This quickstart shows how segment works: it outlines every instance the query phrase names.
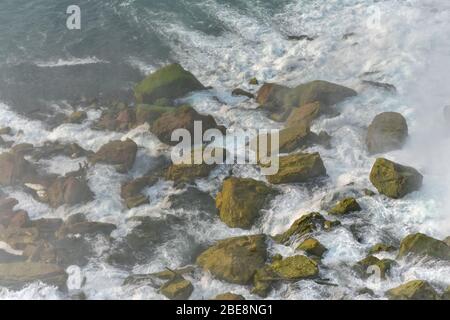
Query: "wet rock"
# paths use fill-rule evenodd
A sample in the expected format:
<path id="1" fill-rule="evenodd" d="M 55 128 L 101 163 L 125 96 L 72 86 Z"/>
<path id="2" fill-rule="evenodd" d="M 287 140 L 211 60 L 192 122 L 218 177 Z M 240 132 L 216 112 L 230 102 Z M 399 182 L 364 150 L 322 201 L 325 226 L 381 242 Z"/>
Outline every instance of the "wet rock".
<path id="1" fill-rule="evenodd" d="M 450 260 L 450 247 L 444 242 L 430 237 L 424 234 L 417 233 L 416 234 L 412 234 L 404 238 L 401 243 L 398 255 L 398 258 L 402 258 L 408 255 L 424 256 L 428 256 L 434 258 L 446 260 Z"/>
<path id="2" fill-rule="evenodd" d="M 67 117 L 66 121 L 67 123 L 76 124 L 80 124 L 85 120 L 88 118 L 87 115 L 88 114 L 84 111 L 75 111 Z"/>
<path id="3" fill-rule="evenodd" d="M 207 129 L 217 129 L 224 134 L 226 130 L 223 126 L 219 126 L 211 115 L 206 115 L 200 114 L 193 108 L 189 106 L 180 106 L 173 111 L 164 113 L 151 125 L 150 131 L 157 136 L 160 141 L 166 144 L 173 146 L 179 144 L 179 141 L 172 141 L 172 133 L 178 129 L 186 129 L 194 138 L 194 122 L 201 122 L 202 136 Z"/>
<path id="4" fill-rule="evenodd" d="M 10 263 L 23 262 L 27 259 L 26 258 L 20 255 L 12 254 L 0 249 L 0 259 L 1 263 Z"/>
<path id="5" fill-rule="evenodd" d="M 47 191 L 48 201 L 49 205 L 54 208 L 57 208 L 63 205 L 67 205 L 72 206 L 88 202 L 93 200 L 93 194 L 88 185 L 85 179 L 70 176 L 68 177 L 60 177 L 55 180 L 50 186 Z"/>
<path id="6" fill-rule="evenodd" d="M 171 64 L 160 69 L 150 75 L 137 85 L 134 91 L 137 103 L 153 104 L 157 100 L 163 98 L 169 99 L 171 100 L 182 97 L 191 92 L 204 89 L 204 87 L 191 73 L 187 71 L 179 64 Z"/>
<path id="7" fill-rule="evenodd" d="M 254 276 L 253 283 L 253 287 L 251 293 L 259 296 L 264 298 L 268 296 L 268 295 L 272 289 L 273 284 L 275 276 L 275 274 L 270 265 L 265 265 L 265 266 L 257 270 Z"/>
<path id="8" fill-rule="evenodd" d="M 356 200 L 355 198 L 346 198 L 337 203 L 329 212 L 329 214 L 334 215 L 345 215 L 353 212 L 357 212 L 362 210 L 359 204 Z"/>
<path id="9" fill-rule="evenodd" d="M 16 250 L 23 250 L 28 245 L 35 243 L 39 238 L 39 230 L 36 228 L 30 227 L 32 228 L 17 228 L 9 227 L 7 228 L 0 229 L 0 240 L 8 244 L 12 248 Z"/>
<path id="10" fill-rule="evenodd" d="M 250 99 L 256 98 L 255 97 L 255 95 L 249 92 L 239 88 L 232 90 L 232 95 L 235 96 L 244 96 L 249 98 Z"/>
<path id="11" fill-rule="evenodd" d="M 450 245 L 450 236 L 446 238 L 442 241 L 445 242 L 449 247 Z"/>
<path id="12" fill-rule="evenodd" d="M 305 215 L 295 221 L 287 231 L 274 237 L 274 240 L 280 243 L 284 244 L 288 243 L 292 239 L 299 238 L 312 232 L 317 231 L 323 228 L 326 221 L 322 215 L 318 213 L 311 213 L 306 215 Z"/>
<path id="13" fill-rule="evenodd" d="M 293 126 L 299 123 L 303 122 L 309 124 L 316 119 L 325 113 L 326 108 L 319 102 L 312 102 L 299 107 L 293 109 L 288 118 L 286 122 L 287 126 Z"/>
<path id="14" fill-rule="evenodd" d="M 394 150 L 401 149 L 405 142 L 408 136 L 408 126 L 406 120 L 401 114 L 394 112 L 385 112 L 377 115 L 369 126 L 367 136 L 366 142 L 369 153 L 372 154 L 382 153 Z"/>
<path id="15" fill-rule="evenodd" d="M 178 276 L 182 276 L 186 274 L 193 273 L 195 270 L 195 268 L 191 266 L 186 267 L 175 270 L 168 269 L 163 271 L 158 272 L 149 274 L 134 274 L 127 277 L 124 281 L 123 285 L 147 285 L 145 284 L 157 285 L 158 280 L 172 280 Z"/>
<path id="16" fill-rule="evenodd" d="M 28 283 L 39 281 L 62 288 L 64 288 L 67 280 L 67 275 L 63 269 L 57 265 L 40 263 L 24 262 L 20 262 L 18 263 L 12 263 L 0 264 L 0 286 L 17 289 Z"/>
<path id="17" fill-rule="evenodd" d="M 181 209 L 189 211 L 199 211 L 207 213 L 209 216 L 213 217 L 217 215 L 217 210 L 214 198 L 208 193 L 193 187 L 188 187 L 185 191 L 179 194 L 175 194 L 170 196 L 168 200 L 171 204 L 171 209 Z"/>
<path id="18" fill-rule="evenodd" d="M 414 168 L 401 165 L 383 158 L 380 158 L 376 160 L 370 174 L 370 180 L 376 188 L 378 192 L 392 198 L 396 199 L 401 198 L 412 192 L 419 190 L 422 186 L 423 176 Z"/>
<path id="19" fill-rule="evenodd" d="M 308 180 L 326 175 L 326 170 L 319 153 L 314 153 L 310 154 L 304 153 L 298 153 L 296 154 L 290 155 L 279 158 L 279 171 L 275 174 L 267 177 L 268 181 L 273 184 L 300 183 L 307 182 Z"/>
<path id="20" fill-rule="evenodd" d="M 160 289 L 161 294 L 162 294 L 171 300 L 187 300 L 193 292 L 194 288 L 191 282 L 187 280 L 180 276 L 179 276 L 174 279 L 169 281 L 163 285 Z"/>
<path id="21" fill-rule="evenodd" d="M 209 165 L 204 162 L 201 164 L 173 164 L 169 166 L 165 174 L 165 177 L 167 180 L 174 181 L 176 185 L 184 183 L 194 183 L 196 179 L 203 178 L 207 178 L 210 174 L 213 169 L 217 166 L 214 164 Z"/>
<path id="22" fill-rule="evenodd" d="M 305 240 L 297 247 L 297 250 L 301 250 L 305 252 L 309 255 L 310 255 L 321 258 L 323 255 L 327 250 L 317 239 L 311 238 L 309 238 Z"/>
<path id="23" fill-rule="evenodd" d="M 23 210 L 19 210 L 14 212 L 9 221 L 8 227 L 17 228 L 26 228 L 31 226 L 31 222 L 29 216 L 27 212 Z"/>
<path id="24" fill-rule="evenodd" d="M 83 235 L 81 236 L 90 235 L 96 235 L 100 234 L 107 237 L 117 228 L 114 224 L 98 222 L 83 221 L 77 222 L 73 222 L 69 220 L 65 222 L 57 232 L 57 237 L 61 239 L 67 237 L 71 235 Z"/>
<path id="25" fill-rule="evenodd" d="M 12 211 L 14 207 L 18 204 L 18 201 L 16 199 L 12 198 L 7 198 L 5 197 L 0 199 L 0 212 L 3 212 Z"/>
<path id="26" fill-rule="evenodd" d="M 54 240 L 56 231 L 60 228 L 63 224 L 64 223 L 62 219 L 54 218 L 40 218 L 42 219 L 33 220 L 31 221 L 31 225 L 32 227 L 37 229 L 39 234 L 40 239 L 50 240 Z"/>
<path id="27" fill-rule="evenodd" d="M 229 292 L 221 294 L 220 294 L 216 296 L 213 300 L 228 301 L 242 301 L 246 299 L 241 295 L 236 294 Z"/>
<path id="28" fill-rule="evenodd" d="M 139 104 L 136 108 L 136 122 L 138 125 L 142 124 L 147 123 L 151 125 L 159 118 L 164 114 L 168 112 L 172 112 L 175 110 L 174 107 L 166 106 L 149 105 L 143 104 Z"/>
<path id="29" fill-rule="evenodd" d="M 4 153 L 0 155 L 0 185 L 8 186 L 12 186 L 24 183 L 33 179 L 37 175 L 37 171 L 31 163 L 25 160 L 23 156 L 12 153 Z"/>
<path id="30" fill-rule="evenodd" d="M 250 229 L 259 215 L 260 211 L 268 201 L 270 197 L 274 194 L 274 190 L 267 186 L 265 183 L 251 179 L 230 177 L 224 181 L 221 192 L 219 192 L 216 198 L 216 205 L 220 213 L 220 218 L 228 227 L 235 228 Z"/>
<path id="31" fill-rule="evenodd" d="M 128 139 L 124 141 L 112 141 L 102 146 L 90 159 L 93 164 L 98 163 L 103 163 L 113 165 L 118 167 L 120 171 L 126 171 L 130 170 L 133 166 L 136 158 L 137 150 L 137 145 L 132 139 Z"/>
<path id="32" fill-rule="evenodd" d="M 277 261 L 271 264 L 271 268 L 277 275 L 283 279 L 288 280 L 295 280 L 308 279 L 313 278 L 318 276 L 319 270 L 317 263 L 313 260 L 305 256 L 301 255 L 297 255 L 280 260 L 282 261 Z"/>
<path id="33" fill-rule="evenodd" d="M 28 155 L 32 153 L 34 149 L 34 145 L 32 144 L 26 143 L 22 143 L 20 144 L 14 145 L 11 149 L 11 153 L 15 154 L 19 156 L 23 156 Z"/>
<path id="34" fill-rule="evenodd" d="M 58 156 L 65 156 L 74 159 L 76 158 L 89 156 L 93 154 L 91 151 L 86 150 L 77 144 L 75 143 L 65 144 L 58 141 L 53 142 L 46 142 L 43 146 L 39 147 L 35 147 L 31 150 L 26 152 L 35 160 L 48 159 Z M 24 147 L 21 147 L 22 151 L 24 150 Z"/>
<path id="35" fill-rule="evenodd" d="M 299 122 L 294 126 L 285 128 L 279 132 L 279 153 L 289 153 L 294 151 L 298 149 L 303 149 L 313 145 L 316 141 L 316 134 L 311 132 L 308 124 L 304 122 Z"/>
<path id="36" fill-rule="evenodd" d="M 354 271 L 358 273 L 358 275 L 364 279 L 368 278 L 373 274 L 380 277 L 381 279 L 385 280 L 387 275 L 395 263 L 393 260 L 387 259 L 379 259 L 373 256 L 368 256 L 362 260 L 356 263 L 356 264 L 353 268 Z"/>
<path id="37" fill-rule="evenodd" d="M 247 284 L 252 281 L 254 275 L 257 270 L 263 267 L 266 259 L 266 247 L 264 234 L 263 235 L 247 236 L 231 238 L 222 240 L 202 253 L 197 259 L 197 264 L 207 271 L 219 279 L 238 284 Z"/>
<path id="38" fill-rule="evenodd" d="M 397 88 L 393 85 L 392 84 L 379 82 L 366 80 L 362 80 L 362 83 L 368 86 L 370 86 L 376 88 L 381 89 L 393 94 L 397 93 Z"/>
<path id="39" fill-rule="evenodd" d="M 4 128 L 0 128 L 0 135 L 10 135 L 12 131 L 13 130 L 9 127 L 2 127 Z"/>
<path id="40" fill-rule="evenodd" d="M 126 131 L 130 129 L 135 125 L 136 121 L 136 114 L 134 109 L 127 108 L 119 112 L 115 120 L 116 122 L 116 130 L 121 131 Z"/>
<path id="41" fill-rule="evenodd" d="M 128 209 L 131 209 L 145 204 L 149 204 L 150 202 L 149 198 L 141 193 L 144 189 L 152 186 L 158 181 L 159 177 L 155 175 L 150 176 L 144 176 L 125 183 L 121 186 L 121 195 L 122 199 L 124 199 Z"/>
<path id="42" fill-rule="evenodd" d="M 443 294 L 441 298 L 443 300 L 448 300 L 446 301 L 450 300 L 450 286 L 448 287 L 447 288 Z"/>
<path id="43" fill-rule="evenodd" d="M 257 78 L 253 77 L 255 78 L 253 78 L 249 80 L 249 84 L 254 86 L 259 85 L 259 80 L 258 82 Z"/>
<path id="44" fill-rule="evenodd" d="M 314 39 L 314 38 L 307 35 L 301 35 L 299 36 L 291 35 L 287 37 L 289 39 L 287 40 L 296 41 L 303 41 L 301 40 L 313 41 Z"/>
<path id="45" fill-rule="evenodd" d="M 376 244 L 370 248 L 369 253 L 370 254 L 376 254 L 382 252 L 391 252 L 396 250 L 397 249 L 393 246 L 386 244 L 382 243 L 378 243 Z"/>
<path id="46" fill-rule="evenodd" d="M 5 148 L 10 148 L 13 144 L 14 142 L 9 141 L 5 141 L 0 135 L 0 147 Z"/>
<path id="47" fill-rule="evenodd" d="M 439 300 L 439 296 L 432 286 L 428 282 L 421 280 L 414 280 L 404 284 L 400 286 L 389 290 L 386 294 L 390 300 Z"/>

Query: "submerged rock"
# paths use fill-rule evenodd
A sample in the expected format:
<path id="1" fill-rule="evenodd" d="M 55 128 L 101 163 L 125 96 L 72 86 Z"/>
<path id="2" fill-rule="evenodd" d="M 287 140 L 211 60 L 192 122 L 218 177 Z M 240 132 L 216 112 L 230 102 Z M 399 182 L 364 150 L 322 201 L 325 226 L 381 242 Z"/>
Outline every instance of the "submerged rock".
<path id="1" fill-rule="evenodd" d="M 386 152 L 399 149 L 404 145 L 408 136 L 408 126 L 406 120 L 400 113 L 392 112 L 387 112 L 379 114 L 375 117 L 368 129 L 366 144 L 370 154 L 374 154 Z"/>
<path id="2" fill-rule="evenodd" d="M 159 99 L 164 98 L 172 100 L 182 97 L 191 92 L 205 89 L 205 87 L 197 80 L 193 74 L 186 70 L 179 64 L 170 64 L 158 70 L 150 75 L 137 85 L 134 91 L 137 103 L 142 103 L 151 104 Z"/>
<path id="3" fill-rule="evenodd" d="M 410 193 L 418 190 L 422 187 L 423 176 L 414 168 L 401 165 L 383 158 L 380 158 L 376 160 L 370 174 L 370 180 L 372 183 L 380 193 L 395 199 L 401 198 Z"/>
<path id="4" fill-rule="evenodd" d="M 355 198 L 347 198 L 342 200 L 338 203 L 332 208 L 330 209 L 329 214 L 334 215 L 345 215 L 352 212 L 357 212 L 362 210 L 359 204 L 356 200 Z"/>
<path id="5" fill-rule="evenodd" d="M 400 286 L 389 290 L 386 294 L 390 300 L 439 300 L 440 298 L 435 290 L 428 282 L 421 280 L 414 280 L 404 284 Z"/>
<path id="6" fill-rule="evenodd" d="M 311 238 L 309 238 L 305 240 L 297 247 L 297 250 L 301 250 L 306 252 L 308 254 L 317 257 L 321 258 L 323 255 L 327 250 L 327 248 L 322 245 L 317 239 Z"/>
<path id="7" fill-rule="evenodd" d="M 75 111 L 67 117 L 66 121 L 67 123 L 76 124 L 80 124 L 85 120 L 88 118 L 87 113 L 84 111 Z"/>
<path id="8" fill-rule="evenodd" d="M 219 279 L 238 284 L 247 284 L 252 281 L 254 275 L 257 270 L 263 267 L 267 257 L 265 239 L 265 235 L 257 235 L 253 236 L 247 236 L 231 238 L 222 240 L 202 253 L 197 259 L 197 264 L 207 271 Z"/>
<path id="9" fill-rule="evenodd" d="M 295 221 L 287 231 L 281 234 L 274 236 L 274 240 L 280 243 L 284 244 L 288 243 L 292 239 L 299 238 L 303 236 L 323 228 L 325 224 L 326 220 L 321 214 L 317 213 L 312 213 L 305 215 Z"/>
<path id="10" fill-rule="evenodd" d="M 319 153 L 314 153 L 310 154 L 306 153 L 298 153 L 296 154 L 280 157 L 279 162 L 279 172 L 273 175 L 267 176 L 268 181 L 273 184 L 300 183 L 307 182 L 308 180 L 326 175 L 326 170 Z"/>
<path id="11" fill-rule="evenodd" d="M 253 179 L 239 178 L 231 177 L 224 181 L 221 192 L 219 192 L 216 198 L 216 205 L 220 213 L 220 218 L 228 227 L 235 228 L 250 229 L 261 210 L 267 202 L 271 195 L 273 195 L 274 191 L 264 183 Z"/>
<path id="12" fill-rule="evenodd" d="M 161 294 L 162 294 L 171 300 L 187 300 L 193 292 L 194 288 L 191 282 L 187 280 L 180 276 L 178 276 L 164 284 L 160 289 Z"/>
<path id="13" fill-rule="evenodd" d="M 41 281 L 50 285 L 54 285 L 60 288 L 64 288 L 68 277 L 63 268 L 53 264 L 49 264 L 29 262 L 20 262 L 16 263 L 5 263 L 0 264 L 0 286 L 16 289 L 20 289 L 23 285 L 37 281 Z"/>
<path id="14" fill-rule="evenodd" d="M 126 171 L 130 170 L 133 166 L 136 158 L 137 150 L 137 145 L 132 139 L 128 139 L 124 141 L 112 141 L 102 146 L 90 159 L 93 164 L 98 163 L 103 163 L 118 166 L 120 171 Z"/>
<path id="15" fill-rule="evenodd" d="M 410 254 L 418 256 L 428 256 L 434 258 L 446 260 L 450 260 L 450 247 L 444 242 L 430 237 L 424 234 L 416 233 L 417 234 L 412 234 L 404 238 L 401 243 L 398 255 L 398 258 L 402 258 Z"/>

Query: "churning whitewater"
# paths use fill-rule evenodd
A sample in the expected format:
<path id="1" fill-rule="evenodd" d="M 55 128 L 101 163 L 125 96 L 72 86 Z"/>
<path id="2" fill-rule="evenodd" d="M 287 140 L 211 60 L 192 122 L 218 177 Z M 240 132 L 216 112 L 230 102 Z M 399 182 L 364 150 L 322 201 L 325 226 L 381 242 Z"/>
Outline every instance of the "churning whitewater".
<path id="1" fill-rule="evenodd" d="M 16 147 L 47 181 L 54 175 L 66 184 L 75 174 L 90 191 L 81 202 L 72 205 L 66 200 L 39 200 L 40 182 L 20 185 L 0 183 L 0 198 L 16 199 L 14 210 L 26 211 L 33 227 L 37 221 L 60 221 L 56 243 L 70 243 L 70 256 L 61 263 L 68 277 L 65 289 L 61 289 L 52 281 L 32 281 L 20 286 L 11 286 L 1 273 L 6 263 L 24 263 L 21 258 L 30 243 L 17 245 L 4 236 L 0 236 L 0 299 L 163 299 L 170 298 L 209 299 L 228 292 L 251 299 L 387 299 L 389 290 L 414 280 L 425 280 L 440 297 L 450 285 L 450 253 L 444 258 L 417 256 L 400 258 L 399 249 L 403 238 L 420 232 L 440 241 L 450 236 L 450 121 L 448 84 L 450 80 L 450 3 L 445 0 L 340 0 L 318 1 L 301 0 L 265 1 L 249 0 L 143 1 L 136 0 L 78 1 L 83 19 L 79 32 L 65 29 L 65 9 L 71 1 L 40 0 L 33 8 L 24 9 L 26 0 L 17 0 L 0 3 L 0 129 L 11 128 L 0 136 L 0 154 L 9 153 Z M 279 183 L 263 175 L 258 165 L 220 165 L 191 180 L 178 182 L 155 175 L 170 158 L 171 146 L 154 128 L 165 131 L 160 119 L 152 124 L 134 117 L 133 125 L 119 130 L 104 119 L 111 102 L 135 108 L 133 90 L 147 75 L 177 62 L 204 86 L 176 100 L 191 117 L 214 116 L 203 121 L 211 128 L 280 130 L 286 126 L 266 112 L 255 98 L 263 83 L 274 83 L 292 88 L 316 80 L 324 80 L 358 93 L 339 100 L 331 113 L 313 120 L 310 130 L 322 142 L 305 145 L 301 153 L 319 154 L 327 175 L 305 183 Z M 233 237 L 265 234 L 267 239 L 252 238 L 243 246 L 267 246 L 258 275 L 270 264 L 280 277 L 289 267 L 289 256 L 319 271 L 309 275 L 275 282 L 261 295 L 251 281 L 218 276 L 206 255 L 220 241 Z M 267 190 L 268 197 L 255 220 L 238 228 L 221 216 L 227 187 L 233 188 L 234 178 L 246 178 L 244 190 Z M 378 157 L 413 168 L 423 176 L 423 184 L 401 197 L 390 197 L 375 187 L 369 176 Z M 368 152 L 367 131 L 376 116 L 385 112 L 398 112 L 406 120 L 408 133 L 402 146 L 377 153 Z M 316 211 L 331 228 L 316 228 L 317 220 L 306 238 L 278 242 L 295 221 Z M 112 141 L 137 152 L 134 160 L 120 158 L 121 168 L 108 159 Z M 343 199 L 356 199 L 359 209 L 347 215 L 332 214 L 332 207 Z M 366 263 L 381 268 L 382 275 L 361 273 L 355 265 L 370 255 L 378 259 Z M 300 248 L 308 237 L 327 249 L 318 256 Z M 125 196 L 123 185 L 143 177 L 147 180 L 139 191 Z M 187 288 L 184 293 L 173 292 L 168 283 L 174 269 L 179 286 Z M 82 119 L 71 120 L 76 110 L 84 110 Z M 68 151 L 48 143 L 78 147 Z M 244 90 L 248 96 L 231 94 L 237 88 Z M 387 248 L 373 251 L 373 246 L 382 242 Z M 321 132 L 330 135 L 324 144 Z M 74 236 L 64 237 L 72 227 Z M 4 232 L 0 216 L 0 235 Z"/>

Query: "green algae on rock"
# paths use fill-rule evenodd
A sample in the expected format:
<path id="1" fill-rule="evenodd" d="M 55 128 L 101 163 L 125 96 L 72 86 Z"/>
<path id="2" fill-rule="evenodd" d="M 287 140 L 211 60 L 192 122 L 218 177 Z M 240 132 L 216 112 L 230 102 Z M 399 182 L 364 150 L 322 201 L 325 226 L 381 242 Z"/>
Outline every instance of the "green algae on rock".
<path id="1" fill-rule="evenodd" d="M 359 204 L 356 200 L 355 198 L 346 198 L 337 203 L 334 207 L 330 209 L 329 214 L 334 215 L 345 215 L 352 212 L 357 212 L 362 210 Z"/>
<path id="2" fill-rule="evenodd" d="M 323 255 L 327 250 L 327 248 L 320 243 L 317 239 L 313 238 L 309 238 L 305 240 L 297 247 L 297 250 L 301 250 L 305 252 L 310 255 L 321 258 Z"/>
<path id="3" fill-rule="evenodd" d="M 181 276 L 178 276 L 164 284 L 160 289 L 161 294 L 162 294 L 171 300 L 187 300 L 193 292 L 194 288 L 191 282 L 185 279 Z"/>
<path id="4" fill-rule="evenodd" d="M 179 64 L 175 63 L 166 66 L 158 70 L 150 75 L 137 85 L 134 91 L 135 93 L 135 98 L 138 103 L 152 104 L 159 99 L 164 98 L 172 100 L 182 97 L 191 92 L 205 89 L 205 87 L 197 80 L 193 74 L 186 70 Z"/>
<path id="5" fill-rule="evenodd" d="M 413 280 L 390 290 L 386 292 L 386 294 L 390 300 L 439 300 L 440 298 L 436 291 L 428 282 L 421 280 Z"/>
<path id="6" fill-rule="evenodd" d="M 380 277 L 381 279 L 385 280 L 387 275 L 395 263 L 395 261 L 388 259 L 378 259 L 377 257 L 370 255 L 362 260 L 358 261 L 352 269 L 360 275 L 364 279 L 369 277 L 373 274 Z"/>
<path id="7" fill-rule="evenodd" d="M 317 263 L 313 260 L 305 256 L 301 255 L 294 256 L 285 258 L 280 261 L 273 262 L 271 265 L 272 270 L 280 277 L 285 280 L 295 280 L 308 279 L 313 278 L 318 276 L 319 270 Z"/>
<path id="8" fill-rule="evenodd" d="M 370 254 L 376 254 L 382 252 L 391 252 L 396 250 L 396 248 L 394 246 L 382 243 L 377 243 L 370 248 L 369 253 Z"/>
<path id="9" fill-rule="evenodd" d="M 303 216 L 295 221 L 287 231 L 281 234 L 277 235 L 273 237 L 275 241 L 284 244 L 288 243 L 292 238 L 298 238 L 318 230 L 323 229 L 326 221 L 324 217 L 320 214 L 315 212 Z"/>
<path id="10" fill-rule="evenodd" d="M 235 237 L 222 240 L 205 251 L 197 258 L 197 264 L 217 278 L 231 283 L 240 284 L 247 284 L 251 282 L 257 270 L 263 267 L 267 257 L 265 239 L 265 235 L 256 235 L 250 236 Z"/>
<path id="11" fill-rule="evenodd" d="M 253 179 L 239 178 L 231 177 L 224 181 L 221 192 L 219 192 L 216 198 L 216 205 L 220 213 L 220 219 L 231 228 L 235 228 L 250 229 L 261 210 L 267 202 L 270 196 L 274 194 L 274 190 L 269 187 L 264 183 Z"/>
<path id="12" fill-rule="evenodd" d="M 409 235 L 402 240 L 398 254 L 398 258 L 402 258 L 410 254 L 418 256 L 428 256 L 434 258 L 446 260 L 450 260 L 450 247 L 444 242 L 430 237 L 424 234 L 419 233 Z"/>
<path id="13" fill-rule="evenodd" d="M 377 190 L 382 194 L 394 199 L 401 198 L 412 192 L 419 190 L 422 185 L 423 177 L 415 168 L 404 166 L 383 158 L 378 158 L 374 164 L 370 174 L 370 180 Z"/>

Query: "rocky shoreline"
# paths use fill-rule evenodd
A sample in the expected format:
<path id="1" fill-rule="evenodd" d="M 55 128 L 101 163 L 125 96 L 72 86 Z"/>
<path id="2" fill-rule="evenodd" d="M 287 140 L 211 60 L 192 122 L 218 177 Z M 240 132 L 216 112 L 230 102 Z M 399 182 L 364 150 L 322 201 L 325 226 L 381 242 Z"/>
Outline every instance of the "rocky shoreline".
<path id="1" fill-rule="evenodd" d="M 265 83 L 260 86 L 256 78 L 250 81 L 255 93 L 236 88 L 232 94 L 255 100 L 260 107 L 253 112 L 261 112 L 269 118 L 285 125 L 280 132 L 280 170 L 263 181 L 233 176 L 233 171 L 222 181 L 219 193 L 214 196 L 197 188 L 196 180 L 207 177 L 219 165 L 197 164 L 173 164 L 168 157 L 162 157 L 157 166 L 143 176 L 132 177 L 121 186 L 121 194 L 124 210 L 136 208 L 152 202 L 142 191 L 161 181 L 171 181 L 179 189 L 186 189 L 185 194 L 174 196 L 169 201 L 174 207 L 191 205 L 193 209 L 204 212 L 205 219 L 220 219 L 227 227 L 250 230 L 261 216 L 262 212 L 279 192 L 279 185 L 296 184 L 314 185 L 327 178 L 327 170 L 319 152 L 308 153 L 308 148 L 315 145 L 333 149 L 332 138 L 327 132 L 311 132 L 311 126 L 319 119 L 338 116 L 338 104 L 357 96 L 357 91 L 326 81 L 313 81 L 291 88 L 279 84 Z M 188 299 L 196 288 L 186 275 L 205 272 L 222 281 L 249 287 L 250 293 L 266 298 L 270 291 L 284 283 L 311 281 L 324 285 L 334 285 L 333 280 L 321 278 L 322 258 L 328 249 L 316 239 L 319 234 L 343 227 L 340 220 L 356 218 L 364 211 L 359 201 L 361 197 L 376 196 L 373 190 L 357 190 L 351 197 L 343 195 L 333 199 L 322 212 L 292 213 L 299 216 L 289 229 L 277 235 L 255 234 L 224 239 L 207 247 L 194 248 L 196 255 L 188 258 L 192 265 L 175 270 L 168 269 L 154 274 L 132 274 L 124 282 L 124 286 L 149 285 L 169 299 Z M 106 261 L 112 265 L 129 270 L 134 265 L 152 259 L 153 249 L 171 236 L 167 229 L 175 229 L 184 222 L 175 216 L 162 220 L 144 217 L 137 219 L 138 226 L 122 239 L 115 239 L 109 235 L 116 229 L 115 225 L 87 220 L 83 214 L 75 214 L 63 219 L 30 219 L 27 212 L 20 209 L 20 202 L 0 192 L 0 240 L 9 246 L 10 252 L 0 249 L 0 286 L 17 289 L 37 280 L 57 287 L 67 293 L 67 267 L 74 265 L 81 267 L 94 255 L 90 238 L 102 237 L 110 246 Z M 52 208 L 75 206 L 92 201 L 95 195 L 88 185 L 87 171 L 99 164 L 113 166 L 117 172 L 125 174 L 135 166 L 138 146 L 132 139 L 110 141 L 96 151 L 86 150 L 79 145 L 50 142 L 40 146 L 25 143 L 15 144 L 13 131 L 9 128 L 0 129 L 0 146 L 8 151 L 0 155 L 0 186 L 19 189 Z M 147 123 L 151 133 L 169 147 L 175 144 L 170 140 L 172 131 L 182 128 L 193 134 L 195 120 L 203 122 L 202 130 L 215 129 L 225 133 L 226 129 L 210 115 L 199 113 L 194 107 L 179 103 L 178 99 L 192 92 L 209 89 L 179 64 L 171 64 L 151 74 L 135 87 L 135 104 L 116 102 L 105 108 L 93 102 L 62 119 L 61 123 L 80 124 L 87 120 L 87 111 L 99 107 L 103 114 L 92 126 L 94 130 L 125 132 Z M 383 158 L 383 153 L 402 148 L 408 137 L 408 123 L 400 113 L 386 112 L 376 116 L 368 126 L 366 138 L 367 154 L 378 156 L 368 178 L 379 194 L 388 199 L 400 199 L 421 189 L 424 177 L 417 169 Z M 376 267 L 382 282 L 399 260 L 422 257 L 450 262 L 450 239 L 440 240 L 418 233 L 390 243 L 375 243 L 363 260 L 354 262 L 349 271 L 366 280 Z M 449 289 L 442 293 L 425 281 L 418 279 L 384 293 L 390 299 L 449 299 Z M 78 170 L 61 175 L 49 174 L 36 163 L 40 160 L 58 156 L 88 160 Z M 268 247 L 274 243 L 293 248 L 297 254 L 290 256 L 270 255 Z M 396 260 L 376 257 L 381 252 L 397 252 Z M 243 299 L 240 295 L 225 293 L 216 299 Z"/>

